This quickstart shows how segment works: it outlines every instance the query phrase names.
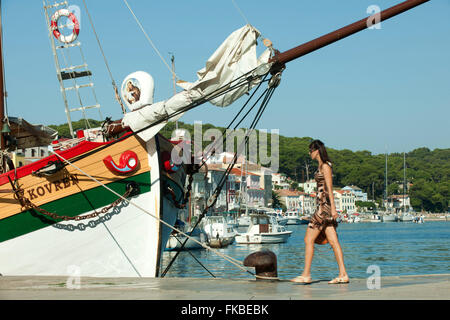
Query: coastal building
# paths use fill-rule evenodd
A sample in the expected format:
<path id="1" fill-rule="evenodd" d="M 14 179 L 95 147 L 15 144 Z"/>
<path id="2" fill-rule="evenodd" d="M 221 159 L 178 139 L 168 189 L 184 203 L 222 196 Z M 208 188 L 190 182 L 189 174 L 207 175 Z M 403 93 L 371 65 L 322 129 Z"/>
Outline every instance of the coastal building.
<path id="1" fill-rule="evenodd" d="M 302 212 L 302 205 L 301 196 L 302 192 L 293 190 L 281 189 L 279 190 L 275 190 L 275 191 L 279 197 L 281 203 L 285 206 L 288 211 L 291 211 Z"/>
<path id="2" fill-rule="evenodd" d="M 392 211 L 396 213 L 401 213 L 404 209 L 408 211 L 411 205 L 410 203 L 410 199 L 409 195 L 405 194 L 407 195 L 392 195 L 388 197 L 388 201 L 387 206 L 388 210 Z"/>
<path id="3" fill-rule="evenodd" d="M 345 212 L 350 214 L 355 213 L 356 213 L 356 208 L 355 204 L 356 198 L 355 194 L 352 191 L 341 189 L 337 190 L 333 190 L 333 193 L 335 201 L 336 210 L 339 212 Z"/>
<path id="4" fill-rule="evenodd" d="M 271 192 L 271 173 L 265 175 L 263 170 L 251 172 L 240 168 L 235 167 L 231 170 L 212 210 L 214 212 L 222 212 L 236 210 L 243 204 L 253 207 L 267 207 L 271 202 L 272 195 Z M 197 212 L 202 212 L 206 205 L 207 200 L 220 183 L 228 165 L 219 161 L 219 163 L 210 163 L 207 168 L 202 168 L 200 172 L 194 175 L 191 190 L 191 214 Z"/>
<path id="5" fill-rule="evenodd" d="M 355 200 L 357 201 L 361 201 L 366 202 L 368 201 L 367 193 L 363 192 L 364 191 L 360 188 L 356 186 L 352 185 L 348 186 L 346 186 L 341 190 L 347 190 L 353 192 L 355 196 Z"/>
<path id="6" fill-rule="evenodd" d="M 252 171 L 250 172 L 256 173 L 260 175 L 260 186 L 264 191 L 264 206 L 267 207 L 271 207 L 272 203 L 272 189 L 273 185 L 272 178 L 273 171 L 269 168 L 263 167 L 261 165 L 259 172 L 257 171 Z"/>
<path id="7" fill-rule="evenodd" d="M 298 212 L 303 215 L 311 215 L 315 212 L 316 208 L 316 194 L 311 192 L 311 194 L 295 190 L 280 189 L 274 191 L 278 194 L 281 203 L 285 206 L 288 211 L 294 211 Z"/>
<path id="8" fill-rule="evenodd" d="M 311 179 L 303 183 L 299 183 L 299 187 L 301 187 L 305 193 L 310 193 L 308 194 L 315 192 L 317 188 L 317 182 L 313 179 Z"/>
<path id="9" fill-rule="evenodd" d="M 301 213 L 304 215 L 311 215 L 315 212 L 316 208 L 316 193 L 309 193 L 303 192 L 301 196 L 300 197 L 302 205 L 302 209 Z"/>
<path id="10" fill-rule="evenodd" d="M 289 185 L 287 177 L 285 174 L 281 173 L 272 173 L 272 183 L 273 189 L 284 189 L 288 190 L 290 187 L 290 183 Z"/>

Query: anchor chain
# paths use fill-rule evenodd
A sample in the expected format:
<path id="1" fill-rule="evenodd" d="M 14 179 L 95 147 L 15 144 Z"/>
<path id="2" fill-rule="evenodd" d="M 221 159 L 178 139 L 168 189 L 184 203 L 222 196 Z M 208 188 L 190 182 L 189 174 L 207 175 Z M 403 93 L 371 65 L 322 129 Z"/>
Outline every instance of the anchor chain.
<path id="1" fill-rule="evenodd" d="M 29 209 L 34 209 L 40 213 L 53 219 L 67 221 L 71 220 L 78 221 L 94 218 L 102 214 L 107 213 L 111 209 L 118 206 L 119 204 L 123 202 L 123 198 L 125 198 L 133 194 L 135 191 L 136 186 L 131 183 L 127 185 L 127 189 L 121 198 L 119 198 L 107 206 L 98 211 L 94 209 L 93 213 L 81 216 L 75 216 L 73 217 L 65 215 L 59 215 L 55 213 L 50 212 L 36 205 L 29 200 L 24 194 L 24 190 L 19 187 L 14 187 L 14 198 L 20 202 L 22 208 Z"/>

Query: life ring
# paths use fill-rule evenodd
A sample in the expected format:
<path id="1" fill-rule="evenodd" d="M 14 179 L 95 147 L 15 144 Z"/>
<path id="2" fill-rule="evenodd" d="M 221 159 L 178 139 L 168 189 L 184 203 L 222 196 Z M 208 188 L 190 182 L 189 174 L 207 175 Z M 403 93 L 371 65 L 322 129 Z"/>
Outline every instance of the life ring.
<path id="1" fill-rule="evenodd" d="M 51 29 L 55 38 L 62 42 L 66 43 L 70 43 L 74 41 L 78 36 L 80 29 L 79 23 L 75 15 L 67 9 L 60 9 L 53 14 L 51 18 Z M 71 34 L 67 36 L 62 35 L 58 28 L 58 21 L 61 16 L 66 16 L 67 18 L 71 20 L 74 25 L 73 29 Z"/>

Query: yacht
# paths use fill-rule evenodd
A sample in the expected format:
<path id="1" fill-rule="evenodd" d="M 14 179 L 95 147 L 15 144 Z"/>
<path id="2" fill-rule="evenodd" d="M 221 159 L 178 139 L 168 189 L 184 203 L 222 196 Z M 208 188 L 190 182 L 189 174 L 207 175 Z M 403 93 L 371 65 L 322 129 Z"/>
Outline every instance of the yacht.
<path id="1" fill-rule="evenodd" d="M 382 222 L 396 222 L 398 221 L 398 217 L 397 215 L 393 213 L 385 212 L 381 217 Z"/>
<path id="2" fill-rule="evenodd" d="M 412 222 L 414 220 L 414 216 L 409 213 L 406 212 L 401 215 L 400 214 L 399 221 L 404 222 Z"/>
<path id="3" fill-rule="evenodd" d="M 277 243 L 282 243 L 286 242 L 291 235 L 292 231 L 288 231 L 285 227 L 278 224 L 275 217 L 264 214 L 260 214 L 256 215 L 250 215 L 251 220 L 248 228 L 245 233 L 239 233 L 235 238 L 236 243 L 241 244 L 254 244 Z"/>

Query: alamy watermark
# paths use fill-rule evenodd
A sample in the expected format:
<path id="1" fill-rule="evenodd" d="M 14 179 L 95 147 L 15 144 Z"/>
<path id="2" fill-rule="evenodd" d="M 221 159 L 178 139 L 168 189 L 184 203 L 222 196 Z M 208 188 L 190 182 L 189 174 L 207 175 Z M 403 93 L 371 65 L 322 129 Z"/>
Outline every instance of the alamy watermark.
<path id="1" fill-rule="evenodd" d="M 367 269 L 366 273 L 371 274 L 368 278 L 366 283 L 369 290 L 373 290 L 375 289 L 379 290 L 381 287 L 381 270 L 379 266 L 377 265 L 369 265 Z"/>
<path id="2" fill-rule="evenodd" d="M 381 29 L 381 13 L 380 15 L 381 10 L 379 6 L 377 5 L 371 5 L 367 8 L 366 13 L 372 15 L 367 18 L 367 25 L 368 29 Z"/>
<path id="3" fill-rule="evenodd" d="M 196 121 L 194 124 L 194 135 L 192 138 L 187 130 L 183 133 L 183 142 L 178 144 L 181 149 L 172 149 L 171 159 L 174 164 L 179 165 L 182 163 L 189 164 L 193 163 L 200 164 L 209 160 L 213 161 L 217 157 L 224 153 L 232 154 L 238 162 L 241 157 L 245 157 L 247 161 L 259 164 L 270 169 L 274 173 L 278 172 L 279 166 L 279 129 L 271 129 L 269 135 L 268 130 L 230 129 L 223 131 L 215 128 L 211 128 L 203 131 L 203 127 L 202 122 Z M 235 159 L 232 157 L 226 157 L 220 160 L 224 163 L 229 164 Z M 175 130 L 172 134 L 172 139 L 175 139 L 178 132 Z"/>
<path id="4" fill-rule="evenodd" d="M 69 265 L 67 268 L 67 274 L 69 275 L 67 280 L 66 283 L 66 287 L 69 289 L 80 289 L 81 287 L 81 269 L 79 266 L 75 265 Z"/>

